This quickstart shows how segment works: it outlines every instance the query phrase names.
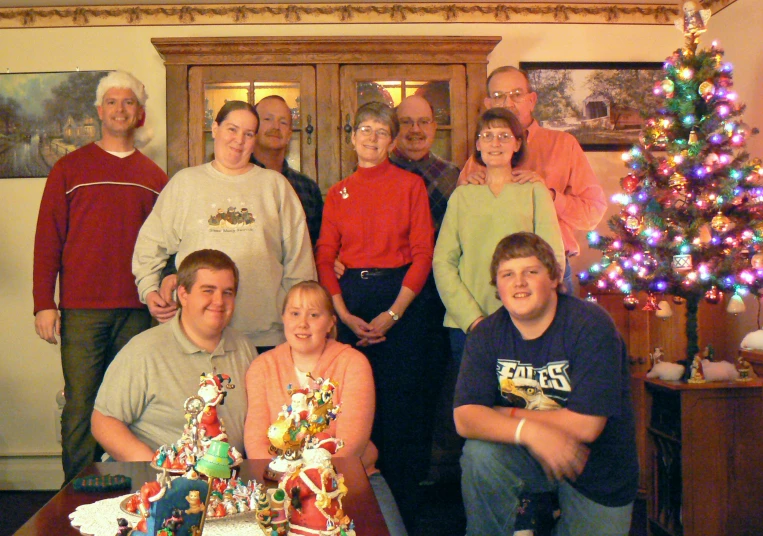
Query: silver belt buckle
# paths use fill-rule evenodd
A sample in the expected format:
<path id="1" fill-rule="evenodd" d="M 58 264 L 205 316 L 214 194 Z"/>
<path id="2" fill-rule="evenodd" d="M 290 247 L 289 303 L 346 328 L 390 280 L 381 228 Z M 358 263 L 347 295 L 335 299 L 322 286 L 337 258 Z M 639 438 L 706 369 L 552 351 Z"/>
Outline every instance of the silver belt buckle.
<path id="1" fill-rule="evenodd" d="M 361 280 L 362 279 L 366 280 L 370 277 L 368 277 L 369 271 L 367 270 L 362 270 L 360 273 Z"/>

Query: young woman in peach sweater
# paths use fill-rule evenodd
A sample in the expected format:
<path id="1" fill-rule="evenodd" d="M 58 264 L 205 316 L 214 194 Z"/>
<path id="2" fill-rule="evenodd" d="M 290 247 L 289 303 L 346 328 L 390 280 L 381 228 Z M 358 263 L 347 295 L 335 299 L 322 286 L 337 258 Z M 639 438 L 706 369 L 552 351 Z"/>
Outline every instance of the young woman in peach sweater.
<path id="1" fill-rule="evenodd" d="M 308 374 L 315 378 L 329 378 L 338 385 L 334 398 L 341 406 L 341 414 L 329 425 L 328 433 L 343 440 L 345 446 L 337 452 L 336 457 L 358 456 L 363 463 L 390 532 L 393 536 L 406 534 L 397 506 L 383 477 L 375 467 L 378 451 L 370 439 L 375 407 L 375 391 L 371 367 L 364 355 L 350 346 L 336 341 L 336 315 L 329 295 L 316 281 L 306 281 L 294 285 L 286 295 L 282 316 L 286 342 L 261 355 L 252 362 L 246 376 L 248 406 L 244 432 L 245 449 L 248 458 L 271 458 L 267 429 L 277 418 L 283 406 L 290 403 L 291 398 L 287 391 L 288 386 L 315 387 Z"/>

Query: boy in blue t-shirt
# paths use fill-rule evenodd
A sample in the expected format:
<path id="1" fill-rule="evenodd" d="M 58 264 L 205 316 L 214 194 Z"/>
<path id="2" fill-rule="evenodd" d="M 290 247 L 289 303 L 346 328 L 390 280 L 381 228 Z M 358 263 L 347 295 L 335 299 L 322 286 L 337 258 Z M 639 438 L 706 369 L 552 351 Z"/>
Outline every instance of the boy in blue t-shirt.
<path id="1" fill-rule="evenodd" d="M 515 233 L 503 239 L 497 246 L 490 266 L 491 280 L 504 306 L 478 325 L 468 339 L 455 393 L 454 416 L 458 433 L 467 439 L 462 459 L 462 489 L 467 516 L 468 536 L 512 533 L 520 495 L 557 491 L 562 514 L 556 529 L 558 535 L 628 535 L 638 480 L 638 465 L 626 348 L 609 315 L 599 306 L 558 292 L 562 275 L 550 245 L 533 233 Z"/>

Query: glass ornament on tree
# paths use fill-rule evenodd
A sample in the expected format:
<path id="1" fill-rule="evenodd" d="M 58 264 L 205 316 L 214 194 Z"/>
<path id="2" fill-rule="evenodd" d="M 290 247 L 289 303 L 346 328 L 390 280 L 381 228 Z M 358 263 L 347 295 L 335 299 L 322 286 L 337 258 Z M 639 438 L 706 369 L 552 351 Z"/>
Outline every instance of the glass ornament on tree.
<path id="1" fill-rule="evenodd" d="M 741 121 L 745 109 L 733 88 L 733 66 L 725 61 L 723 49 L 714 41 L 710 48 L 698 49 L 699 37 L 705 31 L 710 15 L 707 10 L 683 9 L 678 25 L 684 33 L 685 45 L 666 59 L 663 67 L 664 79 L 654 84 L 653 93 L 660 101 L 656 116 L 647 118 L 638 143 L 622 156 L 628 170 L 621 180 L 622 192 L 613 196 L 621 211 L 608 221 L 612 236 L 591 232 L 588 236 L 589 246 L 602 251 L 606 263 L 597 263 L 579 275 L 581 285 L 622 292 L 626 309 L 633 310 L 638 303 L 634 293 L 647 292 L 645 309 L 655 311 L 662 295 L 671 295 L 675 303 L 686 301 L 687 357 L 691 359 L 698 351 L 697 312 L 700 300 L 718 304 L 725 295 L 741 297 L 751 292 L 758 294 L 763 290 L 763 183 L 760 159 L 751 159 L 745 149 L 748 137 L 758 132 Z"/>

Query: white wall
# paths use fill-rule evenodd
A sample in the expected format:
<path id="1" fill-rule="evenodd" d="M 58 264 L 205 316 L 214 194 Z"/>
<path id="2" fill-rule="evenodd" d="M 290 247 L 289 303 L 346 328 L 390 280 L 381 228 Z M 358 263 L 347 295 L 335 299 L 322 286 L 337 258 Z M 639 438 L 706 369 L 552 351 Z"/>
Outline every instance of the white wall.
<path id="1" fill-rule="evenodd" d="M 0 30 L 0 71 L 31 72 L 114 69 L 130 70 L 143 81 L 149 91 L 148 117 L 157 134 L 145 152 L 165 168 L 165 73 L 162 61 L 149 41 L 153 37 L 210 36 L 324 35 L 500 35 L 503 39 L 491 56 L 489 68 L 526 61 L 661 61 L 682 44 L 682 36 L 671 26 L 630 25 L 496 24 L 438 24 L 257 25 L 33 29 Z M 56 458 L 61 449 L 54 437 L 55 393 L 63 387 L 58 348 L 41 341 L 34 332 L 31 293 L 32 249 L 38 206 L 45 178 L 0 180 L 0 198 L 5 202 L 0 218 L 0 358 L 3 373 L 0 377 L 0 402 L 6 411 L 0 412 L 0 489 L 50 489 L 58 487 L 62 478 Z M 740 0 L 711 20 L 711 27 L 724 25 L 729 36 L 722 36 L 730 61 L 738 61 L 736 80 L 740 97 L 750 103 L 756 95 L 754 83 L 763 66 L 758 45 L 749 44 L 760 25 L 761 14 L 753 6 L 757 0 Z M 607 191 L 616 191 L 624 170 L 619 153 L 589 153 L 589 157 Z M 759 105 L 751 106 L 748 123 L 763 125 L 763 112 Z"/>

